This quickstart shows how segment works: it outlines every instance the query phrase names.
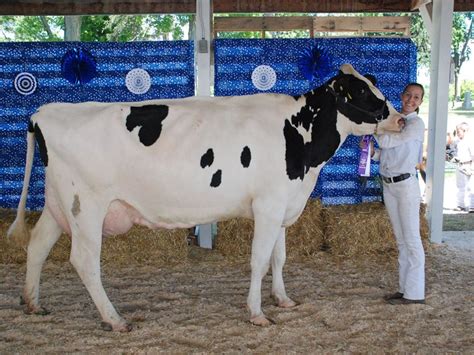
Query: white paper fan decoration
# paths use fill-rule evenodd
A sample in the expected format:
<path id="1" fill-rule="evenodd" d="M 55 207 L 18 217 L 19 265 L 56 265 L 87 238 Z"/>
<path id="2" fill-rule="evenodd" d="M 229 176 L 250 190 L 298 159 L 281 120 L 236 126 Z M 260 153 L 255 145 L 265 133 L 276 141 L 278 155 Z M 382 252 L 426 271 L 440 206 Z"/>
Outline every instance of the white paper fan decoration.
<path id="1" fill-rule="evenodd" d="M 129 71 L 126 76 L 125 81 L 127 89 L 131 92 L 135 94 L 144 94 L 150 89 L 151 85 L 151 80 L 150 76 L 146 70 L 140 68 L 136 68 Z"/>
<path id="2" fill-rule="evenodd" d="M 30 73 L 26 72 L 22 72 L 17 75 L 16 76 L 14 80 L 14 87 L 17 92 L 25 96 L 30 95 L 36 90 L 37 86 L 37 82 L 35 76 Z"/>
<path id="3" fill-rule="evenodd" d="M 260 65 L 254 69 L 251 76 L 253 85 L 258 89 L 264 91 L 271 89 L 275 84 L 277 79 L 277 75 L 272 67 L 267 65 Z"/>

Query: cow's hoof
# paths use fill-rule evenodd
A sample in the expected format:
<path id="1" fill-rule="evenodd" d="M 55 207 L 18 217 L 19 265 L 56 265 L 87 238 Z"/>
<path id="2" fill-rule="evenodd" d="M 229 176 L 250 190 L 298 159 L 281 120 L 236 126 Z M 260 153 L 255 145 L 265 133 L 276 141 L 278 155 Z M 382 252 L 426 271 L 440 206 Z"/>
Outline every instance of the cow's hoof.
<path id="1" fill-rule="evenodd" d="M 275 322 L 275 321 L 270 318 L 267 318 L 267 317 L 263 315 L 259 315 L 250 319 L 250 323 L 254 324 L 252 325 L 262 326 L 264 327 L 269 326 L 276 323 Z"/>
<path id="2" fill-rule="evenodd" d="M 279 301 L 277 301 L 277 306 L 281 308 L 290 308 L 295 307 L 299 305 L 300 305 L 300 303 L 294 301 L 289 298 L 287 298 L 287 299 Z"/>
<path id="3" fill-rule="evenodd" d="M 127 322 L 122 323 L 115 326 L 107 322 L 101 322 L 101 328 L 106 331 L 128 332 L 130 332 L 133 328 L 132 324 Z"/>
<path id="4" fill-rule="evenodd" d="M 28 315 L 39 315 L 44 316 L 50 314 L 50 311 L 49 311 L 43 307 L 35 307 L 29 306 L 24 309 L 24 313 Z"/>

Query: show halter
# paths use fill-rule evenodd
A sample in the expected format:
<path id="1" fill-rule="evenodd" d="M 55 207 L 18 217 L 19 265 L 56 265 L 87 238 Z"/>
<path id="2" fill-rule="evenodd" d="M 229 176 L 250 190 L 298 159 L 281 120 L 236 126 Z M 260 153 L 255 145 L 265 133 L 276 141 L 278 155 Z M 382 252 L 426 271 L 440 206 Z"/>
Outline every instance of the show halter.
<path id="1" fill-rule="evenodd" d="M 328 90 L 335 98 L 338 105 L 343 104 L 348 106 L 364 114 L 369 117 L 373 118 L 376 122 L 375 131 L 374 129 L 374 134 L 377 134 L 378 125 L 383 119 L 383 114 L 387 105 L 387 99 L 384 100 L 382 107 L 374 112 L 371 112 L 361 108 L 347 101 L 347 98 L 336 92 L 331 86 L 327 85 Z"/>

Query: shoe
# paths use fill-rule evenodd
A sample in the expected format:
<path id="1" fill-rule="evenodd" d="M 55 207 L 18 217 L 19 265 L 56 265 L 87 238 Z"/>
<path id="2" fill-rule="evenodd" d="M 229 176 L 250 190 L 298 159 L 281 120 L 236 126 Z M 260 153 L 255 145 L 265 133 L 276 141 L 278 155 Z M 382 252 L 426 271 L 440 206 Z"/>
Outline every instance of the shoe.
<path id="1" fill-rule="evenodd" d="M 388 301 L 394 299 L 398 299 L 403 298 L 403 294 L 404 293 L 396 292 L 392 294 L 387 294 L 383 297 L 385 301 Z"/>
<path id="2" fill-rule="evenodd" d="M 387 301 L 387 302 L 392 305 L 400 305 L 417 304 L 425 304 L 425 300 L 414 300 L 408 299 L 401 297 L 403 298 L 391 299 Z"/>

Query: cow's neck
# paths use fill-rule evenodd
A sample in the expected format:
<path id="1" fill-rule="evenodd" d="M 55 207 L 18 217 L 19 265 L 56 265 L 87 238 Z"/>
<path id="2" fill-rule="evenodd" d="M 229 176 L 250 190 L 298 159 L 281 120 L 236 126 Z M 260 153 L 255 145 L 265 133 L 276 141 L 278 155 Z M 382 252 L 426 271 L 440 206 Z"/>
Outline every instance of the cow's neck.
<path id="1" fill-rule="evenodd" d="M 303 179 L 306 173 L 313 168 L 319 170 L 335 153 L 347 136 L 346 132 L 339 132 L 337 128 L 337 116 L 338 114 L 335 97 L 328 91 L 325 85 L 303 95 L 305 99 L 299 98 L 304 103 L 299 112 L 292 116 L 291 119 L 285 121 L 284 133 L 286 141 L 286 151 L 287 173 L 290 179 Z M 304 142 L 303 138 L 297 130 L 301 125 L 307 132 L 311 134 L 311 140 Z"/>

